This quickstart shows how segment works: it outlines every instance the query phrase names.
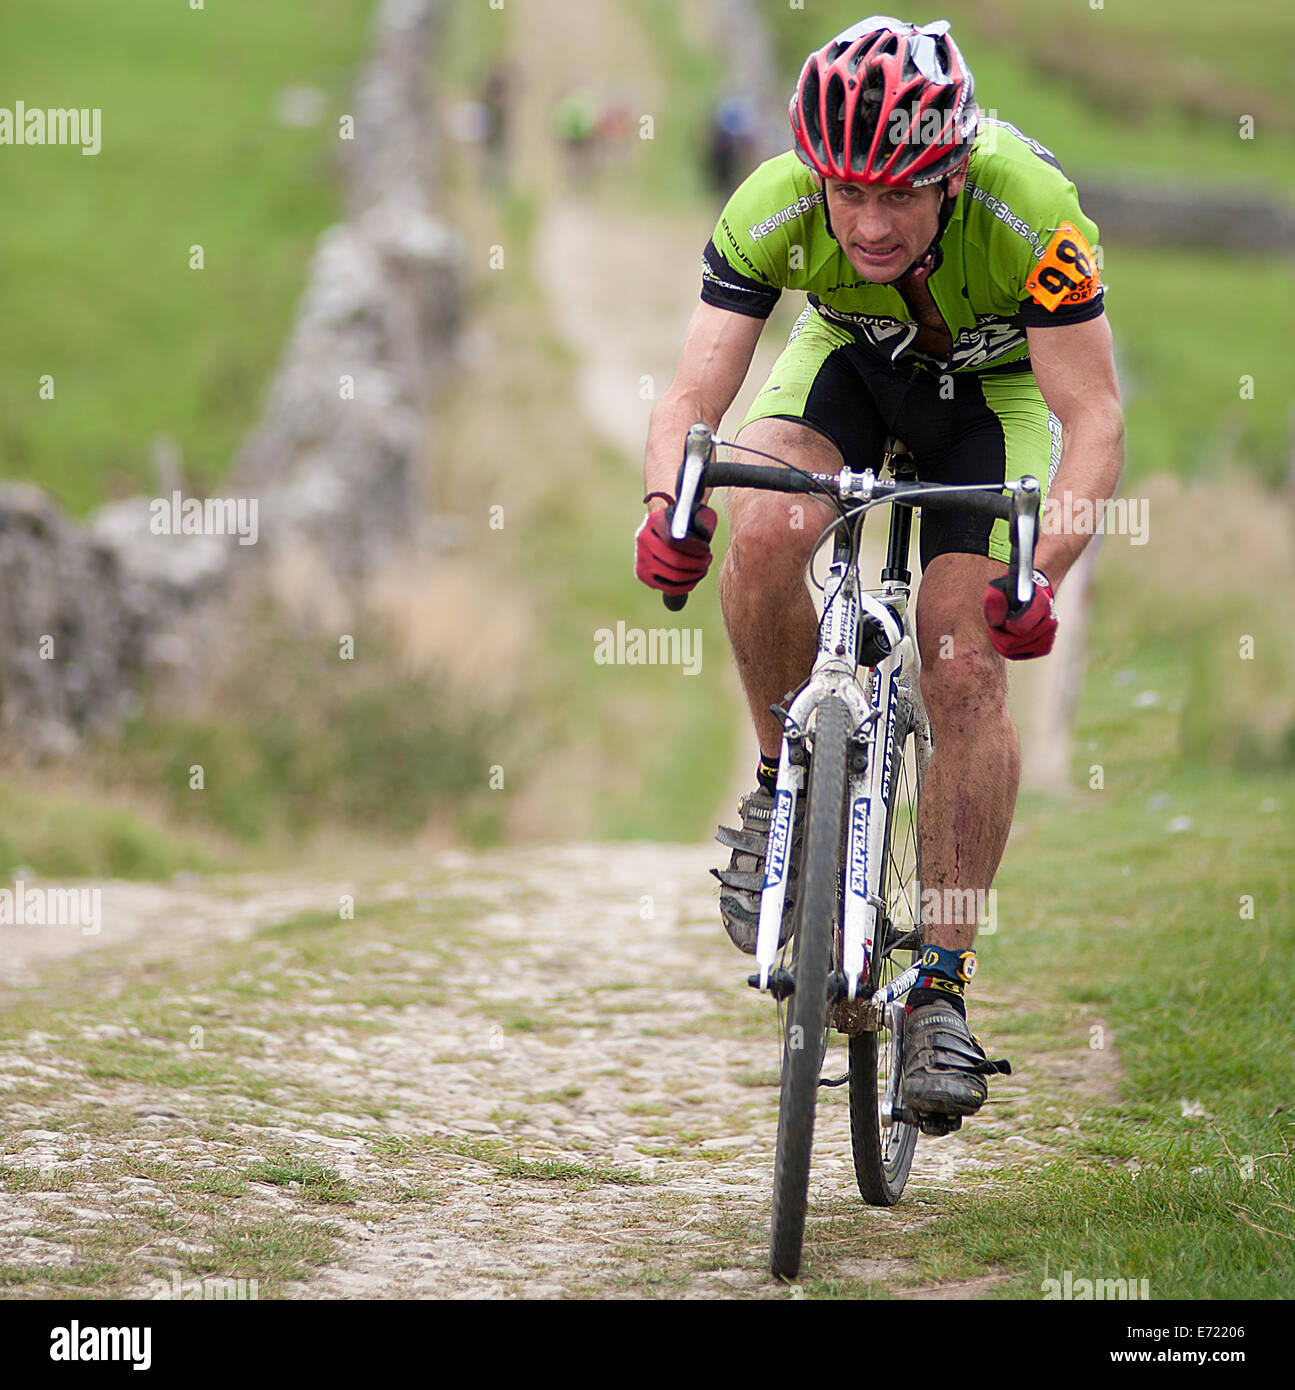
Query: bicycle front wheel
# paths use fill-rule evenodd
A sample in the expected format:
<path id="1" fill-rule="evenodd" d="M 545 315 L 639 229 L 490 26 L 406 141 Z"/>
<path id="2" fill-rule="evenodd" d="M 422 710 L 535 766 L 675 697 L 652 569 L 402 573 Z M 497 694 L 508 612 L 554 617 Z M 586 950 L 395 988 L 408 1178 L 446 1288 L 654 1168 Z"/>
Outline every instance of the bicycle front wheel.
<path id="1" fill-rule="evenodd" d="M 793 1278 L 799 1270 L 807 1206 L 812 1137 L 819 1080 L 827 1033 L 827 985 L 834 928 L 839 914 L 841 849 L 844 825 L 850 714 L 844 702 L 833 695 L 818 705 L 813 740 L 797 908 L 794 959 L 795 990 L 786 1018 L 771 1230 L 771 1270 L 776 1277 Z"/>
<path id="2" fill-rule="evenodd" d="M 907 699 L 897 714 L 891 748 L 890 800 L 883 847 L 880 894 L 887 907 L 868 968 L 871 990 L 883 988 L 912 964 L 916 954 L 913 950 L 896 951 L 893 944 L 920 930 L 920 906 L 916 900 L 920 883 L 918 816 L 922 778 L 929 749 L 929 736 L 923 716 Z M 871 1205 L 890 1206 L 898 1202 L 908 1179 L 918 1134 L 917 1128 L 904 1124 L 882 1125 L 880 1109 L 892 1065 L 893 1035 L 888 1027 L 851 1037 L 849 1048 L 849 1091 L 853 1158 L 860 1195 Z"/>

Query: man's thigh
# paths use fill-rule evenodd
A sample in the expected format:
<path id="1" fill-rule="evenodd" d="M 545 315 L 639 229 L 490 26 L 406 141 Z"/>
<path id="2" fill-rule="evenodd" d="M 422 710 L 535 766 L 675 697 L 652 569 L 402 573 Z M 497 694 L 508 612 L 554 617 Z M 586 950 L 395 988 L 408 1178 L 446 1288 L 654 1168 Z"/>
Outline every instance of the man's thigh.
<path id="1" fill-rule="evenodd" d="M 808 307 L 795 324 L 787 343 L 750 406 L 742 426 L 742 435 L 768 420 L 792 421 L 808 427 L 831 443 L 840 459 L 853 470 L 879 468 L 888 431 L 860 371 L 858 351 L 850 334 Z"/>
<path id="2" fill-rule="evenodd" d="M 953 398 L 937 402 L 934 390 L 924 382 L 906 404 L 906 414 L 913 418 L 920 410 L 925 432 L 914 418 L 914 439 L 907 439 L 902 422 L 898 428 L 915 453 L 919 480 L 949 484 L 1002 483 L 1030 474 L 1038 478 L 1044 495 L 1060 458 L 1060 424 L 1047 407 L 1031 372 L 952 377 Z M 987 555 L 1006 564 L 1011 550 L 1007 522 L 971 514 L 933 511 L 922 514 L 921 561 L 924 573 L 938 556 L 953 553 Z M 942 428 L 929 427 L 938 418 Z"/>

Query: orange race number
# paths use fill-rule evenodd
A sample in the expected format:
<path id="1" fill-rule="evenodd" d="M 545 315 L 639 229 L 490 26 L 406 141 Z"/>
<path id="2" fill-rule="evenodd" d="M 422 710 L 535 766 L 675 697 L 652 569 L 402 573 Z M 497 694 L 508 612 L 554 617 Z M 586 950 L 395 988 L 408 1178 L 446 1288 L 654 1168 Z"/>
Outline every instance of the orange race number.
<path id="1" fill-rule="evenodd" d="M 1060 303 L 1076 304 L 1090 302 L 1098 292 L 1100 281 L 1096 258 L 1083 233 L 1071 223 L 1064 221 L 1056 231 L 1025 285 L 1035 301 L 1052 313 Z"/>

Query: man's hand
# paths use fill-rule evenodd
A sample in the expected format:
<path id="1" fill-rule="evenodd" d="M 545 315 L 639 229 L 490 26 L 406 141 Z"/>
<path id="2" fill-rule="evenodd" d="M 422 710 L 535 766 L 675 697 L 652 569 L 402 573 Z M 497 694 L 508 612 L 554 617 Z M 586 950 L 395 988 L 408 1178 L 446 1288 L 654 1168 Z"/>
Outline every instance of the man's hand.
<path id="1" fill-rule="evenodd" d="M 1009 577 L 1005 576 L 989 583 L 984 598 L 984 610 L 991 640 L 997 651 L 1007 659 L 1026 659 L 1045 655 L 1051 650 L 1058 624 L 1054 612 L 1054 595 L 1049 579 L 1040 570 L 1034 570 L 1035 591 L 1031 603 L 1019 608 L 1011 597 Z"/>
<path id="2" fill-rule="evenodd" d="M 710 542 L 717 525 L 717 514 L 708 505 L 698 508 L 692 528 L 683 540 L 675 541 L 670 534 L 670 508 L 662 506 L 649 512 L 636 534 L 636 575 L 646 585 L 671 595 L 688 594 L 706 574 L 712 561 Z"/>

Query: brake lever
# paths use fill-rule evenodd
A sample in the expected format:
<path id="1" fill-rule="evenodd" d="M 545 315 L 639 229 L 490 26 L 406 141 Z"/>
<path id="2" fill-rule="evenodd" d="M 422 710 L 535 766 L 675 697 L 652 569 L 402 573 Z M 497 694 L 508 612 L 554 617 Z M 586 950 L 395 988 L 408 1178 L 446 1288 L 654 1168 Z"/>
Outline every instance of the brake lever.
<path id="1" fill-rule="evenodd" d="M 1035 589 L 1034 572 L 1034 557 L 1038 532 L 1041 492 L 1038 480 L 1029 474 L 1018 481 L 1012 492 L 1012 507 L 1009 525 L 1011 545 L 1010 574 L 1014 576 L 1017 608 L 1027 608 L 1033 599 Z"/>
<path id="2" fill-rule="evenodd" d="M 693 524 L 697 498 L 705 468 L 713 443 L 713 436 L 710 427 L 699 421 L 689 429 L 685 445 L 685 456 L 679 473 L 675 505 L 671 513 L 671 534 L 673 539 L 682 540 L 687 536 Z"/>
<path id="3" fill-rule="evenodd" d="M 697 499 L 701 491 L 706 465 L 713 446 L 714 438 L 711 428 L 702 421 L 690 427 L 686 440 L 684 459 L 678 474 L 675 505 L 667 509 L 671 537 L 676 540 L 682 540 L 688 535 L 694 523 Z M 662 600 L 669 611 L 679 612 L 687 603 L 687 594 L 665 594 Z"/>

